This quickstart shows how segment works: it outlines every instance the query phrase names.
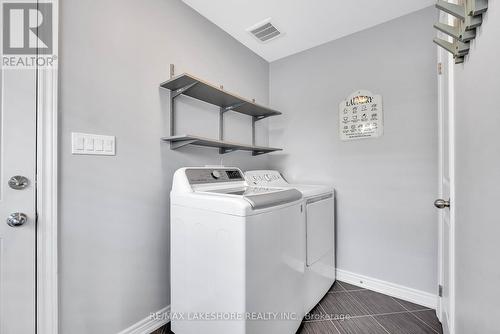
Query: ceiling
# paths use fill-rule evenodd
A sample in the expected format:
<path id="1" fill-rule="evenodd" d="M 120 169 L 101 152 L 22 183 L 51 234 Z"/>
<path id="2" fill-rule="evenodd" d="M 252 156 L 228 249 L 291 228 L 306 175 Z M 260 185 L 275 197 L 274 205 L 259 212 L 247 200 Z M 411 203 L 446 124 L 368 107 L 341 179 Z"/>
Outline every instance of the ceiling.
<path id="1" fill-rule="evenodd" d="M 188 5 L 259 55 L 270 62 L 371 27 L 417 10 L 433 5 L 436 0 L 286 0 L 182 0 Z M 271 22 L 285 34 L 264 44 L 250 34 L 247 29 L 271 17 Z"/>

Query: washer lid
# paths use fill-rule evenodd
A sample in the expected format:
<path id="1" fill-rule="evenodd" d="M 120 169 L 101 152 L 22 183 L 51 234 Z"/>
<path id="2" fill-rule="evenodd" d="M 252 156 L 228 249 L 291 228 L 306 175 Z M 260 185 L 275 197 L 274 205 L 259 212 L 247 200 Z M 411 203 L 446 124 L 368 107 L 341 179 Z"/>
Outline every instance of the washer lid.
<path id="1" fill-rule="evenodd" d="M 229 188 L 207 189 L 198 192 L 208 193 L 232 197 L 239 197 L 244 199 L 250 203 L 253 209 L 258 209 L 281 205 L 299 200 L 302 198 L 302 193 L 295 189 L 291 188 L 278 188 L 256 187 L 239 187 L 237 188 Z"/>
<path id="2" fill-rule="evenodd" d="M 247 195 L 243 196 L 251 204 L 254 209 L 258 209 L 263 208 L 280 205 L 296 201 L 302 199 L 302 194 L 298 190 L 294 189 L 286 189 L 278 191 L 270 192 L 266 192 L 258 194 Z"/>

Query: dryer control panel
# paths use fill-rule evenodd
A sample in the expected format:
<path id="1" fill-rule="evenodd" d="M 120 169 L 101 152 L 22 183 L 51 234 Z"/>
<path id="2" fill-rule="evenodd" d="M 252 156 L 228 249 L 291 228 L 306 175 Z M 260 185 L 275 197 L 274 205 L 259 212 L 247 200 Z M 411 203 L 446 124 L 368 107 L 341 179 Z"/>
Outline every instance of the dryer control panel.
<path id="1" fill-rule="evenodd" d="M 249 184 L 254 185 L 280 186 L 285 186 L 289 184 L 287 182 L 278 171 L 272 170 L 258 170 L 256 171 L 249 171 L 245 172 L 245 178 Z"/>

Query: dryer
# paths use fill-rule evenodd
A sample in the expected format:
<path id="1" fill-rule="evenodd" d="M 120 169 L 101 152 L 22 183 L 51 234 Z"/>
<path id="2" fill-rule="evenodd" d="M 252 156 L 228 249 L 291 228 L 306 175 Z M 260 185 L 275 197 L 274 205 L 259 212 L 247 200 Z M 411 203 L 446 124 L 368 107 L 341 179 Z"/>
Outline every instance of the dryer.
<path id="1" fill-rule="evenodd" d="M 306 314 L 313 309 L 329 290 L 335 281 L 335 193 L 333 187 L 315 185 L 289 184 L 278 171 L 272 170 L 257 170 L 255 171 L 246 171 L 245 178 L 250 185 L 258 186 L 284 188 L 291 188 L 299 190 L 302 194 L 306 213 L 304 216 L 305 259 L 306 267 L 303 278 L 304 304 Z"/>
<path id="2" fill-rule="evenodd" d="M 246 182 L 241 171 L 236 168 L 182 168 L 175 172 L 171 194 L 171 313 L 172 331 L 178 334 L 260 334 L 264 333 L 283 334 L 292 334 L 296 332 L 304 315 L 302 295 L 305 249 L 303 235 L 304 205 L 301 192 L 289 187 L 273 187 L 251 186 Z"/>

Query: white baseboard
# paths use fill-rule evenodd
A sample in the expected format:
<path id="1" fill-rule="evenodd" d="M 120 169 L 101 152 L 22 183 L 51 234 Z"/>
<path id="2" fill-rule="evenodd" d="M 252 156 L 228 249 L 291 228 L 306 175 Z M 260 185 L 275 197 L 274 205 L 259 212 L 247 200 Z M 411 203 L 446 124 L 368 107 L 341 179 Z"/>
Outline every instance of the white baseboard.
<path id="1" fill-rule="evenodd" d="M 430 308 L 436 309 L 438 299 L 437 295 L 410 288 L 396 284 L 388 282 L 343 270 L 337 268 L 336 273 L 336 278 L 341 281 L 358 286 L 381 293 Z"/>
<path id="2" fill-rule="evenodd" d="M 354 273 L 340 269 L 336 269 L 336 279 L 350 284 L 381 293 L 430 308 L 436 309 L 438 297 L 432 294 L 385 281 Z M 168 306 L 150 315 L 126 329 L 117 334 L 149 334 L 169 322 L 170 306 Z"/>
<path id="3" fill-rule="evenodd" d="M 169 322 L 170 306 L 167 306 L 160 310 L 149 315 L 145 318 L 134 324 L 128 328 L 118 333 L 119 334 L 149 334 Z"/>

